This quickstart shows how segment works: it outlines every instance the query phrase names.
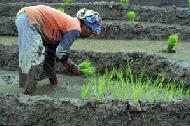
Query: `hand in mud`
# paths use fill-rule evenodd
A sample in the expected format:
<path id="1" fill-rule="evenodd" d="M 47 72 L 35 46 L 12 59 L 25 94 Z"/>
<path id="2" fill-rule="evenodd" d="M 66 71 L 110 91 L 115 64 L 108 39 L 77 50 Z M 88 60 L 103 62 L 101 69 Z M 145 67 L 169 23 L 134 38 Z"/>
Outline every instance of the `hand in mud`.
<path id="1" fill-rule="evenodd" d="M 72 74 L 73 75 L 83 76 L 84 75 L 82 71 L 80 70 L 78 66 L 71 61 L 69 60 L 68 60 L 64 62 L 63 63 L 64 66 L 67 71 L 68 72 Z"/>

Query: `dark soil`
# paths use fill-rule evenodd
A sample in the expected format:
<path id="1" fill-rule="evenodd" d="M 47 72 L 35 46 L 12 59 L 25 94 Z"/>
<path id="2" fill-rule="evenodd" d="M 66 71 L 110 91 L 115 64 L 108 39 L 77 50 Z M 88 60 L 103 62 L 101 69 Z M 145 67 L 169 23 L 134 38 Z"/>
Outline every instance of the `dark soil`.
<path id="1" fill-rule="evenodd" d="M 54 88 L 50 87 L 48 81 L 46 80 L 41 81 L 38 86 L 37 96 L 26 96 L 18 93 L 24 92 L 15 85 L 7 85 L 1 88 L 0 101 L 0 125 L 5 126 L 19 126 L 24 125 L 39 126 L 43 125 L 52 126 L 74 126 L 78 125 L 85 126 L 125 126 L 127 125 L 136 126 L 142 125 L 147 126 L 171 126 L 175 125 L 182 126 L 190 126 L 190 99 L 184 99 L 176 101 L 167 102 L 163 101 L 156 101 L 152 102 L 144 101 L 130 101 L 132 100 L 122 101 L 113 100 L 95 101 L 91 100 L 81 101 L 78 95 L 85 79 L 81 78 L 72 77 L 64 75 L 59 75 L 59 86 Z M 167 79 L 184 80 L 188 86 L 189 85 L 190 79 L 190 70 L 188 65 L 179 64 L 166 58 L 157 55 L 140 52 L 127 52 L 107 53 L 79 51 L 73 50 L 70 56 L 72 60 L 78 64 L 85 59 L 90 59 L 97 68 L 98 72 L 103 72 L 107 68 L 111 68 L 113 65 L 122 69 L 126 66 L 126 61 L 131 61 L 133 69 L 137 74 L 143 65 L 147 65 L 147 72 L 151 77 L 160 73 L 164 73 Z M 0 45 L 0 68 L 6 70 L 18 70 L 18 47 L 15 48 L 15 44 L 11 45 L 6 43 Z M 57 64 L 57 73 L 63 73 L 63 67 L 59 64 Z M 6 76 L 2 79 L 8 82 L 13 82 L 8 80 Z M 1 75 L 6 75 L 5 73 L 1 73 Z"/>
<path id="2" fill-rule="evenodd" d="M 97 68 L 97 71 L 102 72 L 107 68 L 110 69 L 114 66 L 115 66 L 120 69 L 125 69 L 126 64 L 128 61 L 132 62 L 132 67 L 135 72 L 138 73 L 144 65 L 146 66 L 146 70 L 147 74 L 153 77 L 156 76 L 161 73 L 164 74 L 166 79 L 168 80 L 173 79 L 178 81 L 182 80 L 186 82 L 189 86 L 190 84 L 190 73 L 189 60 L 183 59 L 183 55 L 189 59 L 188 56 L 189 50 L 187 49 L 185 54 L 180 55 L 177 53 L 176 57 L 172 58 L 174 60 L 171 60 L 171 58 L 166 58 L 161 55 L 157 55 L 156 53 L 148 53 L 143 51 L 127 52 L 120 52 L 110 53 L 109 51 L 105 53 L 88 51 L 88 52 L 80 50 L 77 51 L 75 50 L 70 51 L 70 57 L 74 62 L 78 64 L 80 63 L 86 59 L 90 59 Z M 10 46 L 2 45 L 0 47 L 0 68 L 5 70 L 9 70 L 18 71 L 18 48 L 15 48 L 15 45 Z M 61 64 L 57 63 L 56 65 L 56 69 L 58 73 L 60 73 L 64 72 L 64 68 Z M 168 53 L 168 57 L 173 57 L 173 55 Z"/>
<path id="3" fill-rule="evenodd" d="M 48 80 L 40 81 L 37 87 L 36 95 L 31 97 L 22 94 L 23 90 L 18 88 L 18 71 L 18 55 L 18 47 L 14 38 L 5 36 L 4 38 L 0 37 L 0 114 L 0 126 L 7 126 L 77 126 L 140 126 L 190 126 L 190 98 L 171 101 L 163 101 L 159 100 L 151 102 L 149 101 L 134 101 L 130 100 L 122 101 L 105 99 L 101 101 L 93 100 L 80 100 L 80 91 L 87 78 L 65 75 L 63 66 L 57 62 L 56 68 L 58 74 L 59 83 L 57 87 L 50 87 Z M 100 38 L 109 40 L 80 40 L 71 48 L 73 49 L 70 53 L 70 57 L 77 65 L 87 58 L 91 60 L 99 73 L 103 73 L 106 69 L 110 69 L 114 66 L 120 69 L 124 70 L 127 62 L 131 62 L 133 71 L 138 74 L 143 66 L 146 65 L 146 74 L 151 77 L 155 77 L 161 73 L 165 75 L 166 81 L 173 79 L 177 81 L 183 80 L 188 88 L 190 85 L 190 72 L 189 43 L 181 43 L 177 46 L 175 54 L 162 53 L 161 50 L 166 47 L 165 42 L 153 41 L 145 41 L 139 42 L 142 40 L 166 40 L 169 34 L 179 33 L 180 39 L 186 41 L 190 40 L 190 22 L 190 8 L 178 8 L 174 6 L 184 7 L 188 7 L 187 0 L 134 0 L 129 3 L 135 5 L 124 5 L 117 3 L 104 3 L 106 2 L 96 3 L 67 4 L 59 3 L 43 3 L 52 7 L 64 7 L 66 13 L 74 16 L 78 10 L 85 7 L 99 11 L 103 18 L 103 29 Z M 0 35 L 17 35 L 17 31 L 15 25 L 15 16 L 19 9 L 25 6 L 30 6 L 42 3 L 7 3 L 8 2 L 14 2 L 10 0 L 0 0 L 4 4 L 0 4 Z M 130 9 L 137 13 L 137 17 L 136 22 L 128 22 L 127 13 Z M 139 41 L 113 41 L 109 39 L 139 39 Z M 148 5 L 146 6 L 135 6 L 137 5 Z M 26 2 L 36 1 L 38 0 L 32 0 Z M 50 2 L 49 0 L 43 2 Z M 54 0 L 53 2 L 60 1 Z"/>
<path id="4" fill-rule="evenodd" d="M 189 33 L 190 35 L 190 22 L 189 24 L 190 16 L 190 8 L 161 7 L 150 7 L 142 6 L 128 5 L 124 5 L 117 3 L 88 3 L 72 4 L 50 3 L 42 3 L 44 4 L 56 8 L 60 7 L 64 7 L 66 13 L 75 17 L 78 10 L 85 7 L 90 8 L 100 13 L 103 19 L 102 32 L 99 38 L 104 39 L 128 39 L 151 40 L 166 40 L 170 34 L 178 33 L 181 40 L 186 40 L 184 41 L 190 40 Z M 23 7 L 28 6 L 37 5 L 40 3 L 10 3 L 8 4 L 1 4 L 0 13 L 0 35 L 17 35 L 17 32 L 15 24 L 15 16 L 18 11 Z M 127 12 L 132 10 L 135 11 L 137 16 L 135 22 L 128 22 Z"/>
<path id="5" fill-rule="evenodd" d="M 23 125 L 38 126 L 46 125 L 47 126 L 100 126 L 127 126 L 125 125 L 134 126 L 140 126 L 138 125 L 147 126 L 190 126 L 190 100 L 186 99 L 178 101 L 170 102 L 157 101 L 153 102 L 141 101 L 129 101 L 131 100 L 120 102 L 122 101 L 92 101 L 90 100 L 86 101 L 82 101 L 78 99 L 70 98 L 64 98 L 57 100 L 49 98 L 45 96 L 35 96 L 31 97 L 22 95 L 14 96 L 10 95 L 0 94 L 0 125 L 7 126 L 19 126 Z"/>

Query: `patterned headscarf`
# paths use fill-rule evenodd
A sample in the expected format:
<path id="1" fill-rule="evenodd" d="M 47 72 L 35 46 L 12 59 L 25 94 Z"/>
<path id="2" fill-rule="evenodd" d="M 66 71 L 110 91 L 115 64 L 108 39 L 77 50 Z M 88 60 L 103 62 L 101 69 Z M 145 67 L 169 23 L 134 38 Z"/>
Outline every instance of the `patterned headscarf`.
<path id="1" fill-rule="evenodd" d="M 85 25 L 90 28 L 91 28 L 92 33 L 97 34 L 99 34 L 101 30 L 101 18 L 98 12 L 92 11 L 94 10 L 89 10 L 85 8 L 84 8 L 80 10 L 79 10 L 77 14 L 77 18 L 78 18 L 84 21 Z"/>

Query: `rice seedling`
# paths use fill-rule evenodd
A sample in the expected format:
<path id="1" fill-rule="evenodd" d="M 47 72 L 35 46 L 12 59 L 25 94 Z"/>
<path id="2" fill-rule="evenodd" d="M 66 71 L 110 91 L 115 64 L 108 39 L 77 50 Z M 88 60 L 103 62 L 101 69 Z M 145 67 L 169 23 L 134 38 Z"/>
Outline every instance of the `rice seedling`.
<path id="1" fill-rule="evenodd" d="M 184 85 L 185 85 L 182 81 L 178 87 L 177 89 L 176 87 L 176 95 L 179 97 L 183 97 Z M 188 94 L 187 93 L 187 95 L 188 95 Z"/>
<path id="2" fill-rule="evenodd" d="M 67 4 L 72 2 L 72 0 L 63 0 L 63 2 Z"/>
<path id="3" fill-rule="evenodd" d="M 138 100 L 146 99 L 147 100 L 154 100 L 158 99 L 169 100 L 179 99 L 185 97 L 190 96 L 190 89 L 186 90 L 185 94 L 184 91 L 185 87 L 183 82 L 181 82 L 177 87 L 177 82 L 173 81 L 169 82 L 165 86 L 164 79 L 165 81 L 164 76 L 165 75 L 161 74 L 154 79 L 151 78 L 146 75 L 145 66 L 142 67 L 141 72 L 137 75 L 133 73 L 130 62 L 126 66 L 126 76 L 122 70 L 116 70 L 116 68 L 113 68 L 111 72 L 106 71 L 105 74 L 101 75 L 97 78 L 92 77 L 92 79 L 89 84 L 88 82 L 87 85 L 89 86 L 83 88 L 82 92 L 84 92 L 82 96 L 83 100 L 87 93 L 86 92 L 89 91 L 92 97 L 94 97 L 99 100 L 108 96 L 109 96 L 116 99 L 123 100 L 129 99 Z"/>
<path id="4" fill-rule="evenodd" d="M 107 84 L 107 88 L 106 92 L 108 95 L 111 90 L 112 90 L 113 86 L 113 81 L 111 81 L 114 75 L 114 74 L 113 70 L 111 73 L 109 73 L 106 71 Z"/>
<path id="5" fill-rule="evenodd" d="M 136 18 L 136 13 L 133 11 L 129 11 L 127 14 L 128 19 L 130 22 L 134 22 Z"/>
<path id="6" fill-rule="evenodd" d="M 101 75 L 99 79 L 98 80 L 98 92 L 100 97 L 101 97 L 105 96 L 106 90 L 106 79 L 104 74 L 102 77 Z"/>
<path id="7" fill-rule="evenodd" d="M 142 96 L 143 93 L 143 89 L 144 90 L 141 84 L 139 83 L 141 82 L 138 82 L 132 85 L 132 99 L 134 100 L 138 100 L 142 99 L 143 94 Z"/>
<path id="8" fill-rule="evenodd" d="M 188 0 L 188 4 L 190 8 L 190 0 Z"/>
<path id="9" fill-rule="evenodd" d="M 128 61 L 126 71 L 126 79 L 128 79 L 129 83 L 133 83 L 134 82 L 134 78 L 131 67 L 131 65 Z"/>
<path id="10" fill-rule="evenodd" d="M 165 98 L 166 100 L 170 100 L 174 99 L 175 93 L 175 88 L 176 88 L 173 82 L 169 84 L 168 85 L 166 88 L 165 94 Z"/>
<path id="11" fill-rule="evenodd" d="M 85 99 L 83 98 L 87 97 L 89 89 L 89 84 L 87 84 L 82 88 L 81 95 L 81 99 Z"/>
<path id="12" fill-rule="evenodd" d="M 125 81 L 123 77 L 124 75 L 122 71 L 120 69 L 120 72 L 119 70 L 117 74 L 118 78 L 117 80 L 121 83 L 121 87 L 124 91 L 125 87 Z"/>
<path id="13" fill-rule="evenodd" d="M 92 64 L 90 60 L 86 59 L 88 60 L 85 60 L 81 63 L 78 65 L 80 69 L 84 74 L 84 75 L 89 77 L 95 75 L 96 69 Z"/>
<path id="14" fill-rule="evenodd" d="M 186 92 L 186 95 L 189 96 L 190 96 L 190 90 L 189 88 Z"/>
<path id="15" fill-rule="evenodd" d="M 125 91 L 123 93 L 123 98 L 121 99 L 125 100 L 129 99 L 130 95 L 130 93 L 131 89 L 129 88 L 127 87 L 129 87 L 127 82 L 126 84 Z"/>
<path id="16" fill-rule="evenodd" d="M 124 4 L 128 4 L 129 2 L 129 0 L 120 0 L 120 2 Z"/>
<path id="17" fill-rule="evenodd" d="M 174 49 L 176 45 L 179 40 L 179 38 L 178 34 L 171 34 L 168 38 L 168 53 L 174 53 L 175 51 L 175 49 Z"/>
<path id="18" fill-rule="evenodd" d="M 97 88 L 97 83 L 96 79 L 93 78 L 90 84 L 91 88 L 90 90 L 95 97 L 95 98 L 99 100 L 100 98 L 101 97 L 97 95 L 99 95 Z"/>
<path id="19" fill-rule="evenodd" d="M 118 96 L 120 96 L 120 92 L 119 94 L 120 90 L 120 89 L 119 85 L 120 87 L 119 82 L 115 82 L 114 91 L 115 98 L 117 99 L 121 98 Z"/>
<path id="20" fill-rule="evenodd" d="M 58 11 L 64 13 L 64 11 L 65 13 L 64 8 L 60 7 L 61 8 L 57 8 Z"/>

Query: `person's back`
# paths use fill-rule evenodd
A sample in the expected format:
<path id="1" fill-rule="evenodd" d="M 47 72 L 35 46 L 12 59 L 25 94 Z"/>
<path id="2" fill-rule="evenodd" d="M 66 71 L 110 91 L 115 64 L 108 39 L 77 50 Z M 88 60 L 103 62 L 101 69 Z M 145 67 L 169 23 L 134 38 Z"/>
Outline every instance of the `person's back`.
<path id="1" fill-rule="evenodd" d="M 27 13 L 29 21 L 34 25 L 38 25 L 36 26 L 39 27 L 43 36 L 46 40 L 49 40 L 46 42 L 59 42 L 62 38 L 63 34 L 68 31 L 75 30 L 81 31 L 80 22 L 77 18 L 74 18 L 68 15 L 48 6 L 40 5 L 36 6 L 32 6 L 23 8 L 26 13 Z"/>

